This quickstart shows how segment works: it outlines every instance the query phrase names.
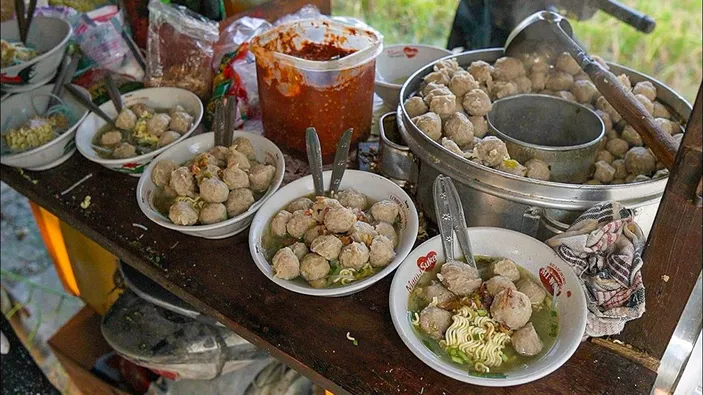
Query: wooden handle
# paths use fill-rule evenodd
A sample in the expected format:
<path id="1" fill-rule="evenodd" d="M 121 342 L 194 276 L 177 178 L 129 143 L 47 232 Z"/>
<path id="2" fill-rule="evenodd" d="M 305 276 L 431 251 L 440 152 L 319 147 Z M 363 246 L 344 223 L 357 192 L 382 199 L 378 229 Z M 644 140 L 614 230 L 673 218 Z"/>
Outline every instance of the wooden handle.
<path id="1" fill-rule="evenodd" d="M 655 123 L 653 118 L 631 92 L 623 87 L 615 75 L 602 67 L 599 63 L 592 61 L 584 65 L 583 69 L 589 76 L 600 92 L 608 102 L 639 134 L 646 145 L 651 149 L 658 160 L 669 170 L 673 168 L 676 154 L 678 149 L 674 139 L 671 135 L 664 131 Z"/>

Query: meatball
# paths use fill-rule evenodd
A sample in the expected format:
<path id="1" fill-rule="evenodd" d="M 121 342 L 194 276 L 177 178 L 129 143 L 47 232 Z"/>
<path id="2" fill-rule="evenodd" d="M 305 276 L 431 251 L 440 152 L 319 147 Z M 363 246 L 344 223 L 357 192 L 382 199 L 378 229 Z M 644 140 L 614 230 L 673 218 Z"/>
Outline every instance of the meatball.
<path id="1" fill-rule="evenodd" d="M 129 107 L 129 108 L 138 118 L 145 117 L 150 114 L 154 114 L 155 112 L 154 110 L 144 103 L 138 103 Z"/>
<path id="2" fill-rule="evenodd" d="M 451 59 L 447 60 L 442 60 L 436 63 L 433 68 L 434 71 L 440 71 L 445 72 L 448 76 L 452 77 L 456 72 L 461 72 L 463 71 L 456 60 L 457 59 Z"/>
<path id="3" fill-rule="evenodd" d="M 457 296 L 450 291 L 440 283 L 432 281 L 434 282 L 423 289 L 423 297 L 429 302 L 433 302 L 434 298 L 437 298 L 437 302 L 440 304 L 448 302 L 455 299 Z"/>
<path id="4" fill-rule="evenodd" d="M 182 111 L 171 113 L 171 117 L 169 125 L 169 129 L 170 129 L 181 134 L 188 132 L 192 126 L 194 118 L 186 112 Z"/>
<path id="5" fill-rule="evenodd" d="M 238 167 L 237 165 L 226 168 L 222 174 L 222 179 L 229 189 L 248 188 L 250 184 L 249 175 Z"/>
<path id="6" fill-rule="evenodd" d="M 113 152 L 113 156 L 117 159 L 124 159 L 136 156 L 136 148 L 132 145 L 128 143 L 123 142 L 116 147 Z"/>
<path id="7" fill-rule="evenodd" d="M 473 126 L 473 133 L 475 137 L 482 138 L 485 136 L 488 130 L 488 125 L 485 117 L 481 116 L 470 116 L 469 119 Z"/>
<path id="8" fill-rule="evenodd" d="M 379 234 L 373 226 L 365 222 L 357 221 L 352 227 L 349 232 L 352 239 L 356 242 L 363 243 L 367 245 L 370 245 L 374 237 Z"/>
<path id="9" fill-rule="evenodd" d="M 527 323 L 526 325 L 513 333 L 511 337 L 511 343 L 518 354 L 525 356 L 533 356 L 539 354 L 543 347 L 543 344 L 531 323 Z"/>
<path id="10" fill-rule="evenodd" d="M 244 171 L 249 171 L 251 167 L 251 164 L 249 160 L 246 155 L 241 152 L 237 150 L 232 148 L 234 145 L 229 148 L 227 156 L 227 160 L 226 167 L 236 166 L 240 169 Z"/>
<path id="11" fill-rule="evenodd" d="M 431 99 L 429 106 L 430 111 L 439 115 L 442 119 L 446 118 L 450 116 L 456 112 L 456 98 L 454 94 L 448 95 L 436 96 Z"/>
<path id="12" fill-rule="evenodd" d="M 356 215 L 352 209 L 341 207 L 329 209 L 324 216 L 324 225 L 330 232 L 337 233 L 344 233 L 350 230 L 357 220 Z"/>
<path id="13" fill-rule="evenodd" d="M 644 96 L 649 100 L 653 102 L 657 96 L 657 91 L 655 86 L 651 82 L 647 81 L 643 81 L 635 84 L 633 91 L 634 95 L 640 94 Z"/>
<path id="14" fill-rule="evenodd" d="M 543 161 L 539 159 L 533 158 L 525 163 L 526 170 L 526 177 L 541 180 L 548 181 L 551 176 L 551 172 L 549 166 Z"/>
<path id="15" fill-rule="evenodd" d="M 195 179 L 192 174 L 188 167 L 182 166 L 172 171 L 169 182 L 169 186 L 180 196 L 195 197 L 195 193 L 196 187 Z"/>
<path id="16" fill-rule="evenodd" d="M 532 312 L 530 299 L 524 294 L 514 289 L 507 288 L 496 295 L 493 300 L 490 309 L 492 318 L 511 329 L 515 330 L 524 326 L 530 319 Z"/>
<path id="17" fill-rule="evenodd" d="M 297 239 L 301 238 L 310 228 L 314 227 L 317 223 L 315 219 L 311 215 L 306 215 L 304 211 L 295 211 L 292 216 L 289 220 L 286 227 L 288 233 L 293 237 Z"/>
<path id="18" fill-rule="evenodd" d="M 447 138 L 443 137 L 441 141 L 441 145 L 451 152 L 463 158 L 464 154 L 464 153 L 461 149 L 454 141 Z"/>
<path id="19" fill-rule="evenodd" d="M 120 129 L 126 130 L 130 130 L 134 128 L 136 124 L 137 118 L 136 114 L 128 108 L 123 108 L 115 120 L 115 126 Z"/>
<path id="20" fill-rule="evenodd" d="M 593 55 L 590 57 L 604 68 L 604 69 L 609 70 L 611 70 L 610 69 L 605 60 L 601 57 L 597 55 Z"/>
<path id="21" fill-rule="evenodd" d="M 200 223 L 205 225 L 210 224 L 217 223 L 223 221 L 227 219 L 227 211 L 225 205 L 221 203 L 207 203 L 201 208 L 199 215 L 199 219 Z"/>
<path id="22" fill-rule="evenodd" d="M 293 216 L 293 214 L 286 210 L 282 210 L 276 214 L 273 218 L 271 224 L 271 233 L 278 237 L 283 237 L 287 235 L 287 225 L 289 221 Z"/>
<path id="23" fill-rule="evenodd" d="M 482 139 L 476 146 L 474 150 L 483 164 L 492 167 L 500 166 L 504 159 L 510 158 L 507 149 L 507 148 L 504 142 L 496 137 L 492 136 L 489 136 Z"/>
<path id="24" fill-rule="evenodd" d="M 209 164 L 200 168 L 195 176 L 196 180 L 199 186 L 205 179 L 211 178 L 215 178 L 219 180 L 220 168 L 211 164 Z"/>
<path id="25" fill-rule="evenodd" d="M 487 83 L 492 81 L 493 66 L 484 61 L 473 61 L 468 68 L 468 72 L 473 76 L 476 81 L 480 84 L 486 85 Z"/>
<path id="26" fill-rule="evenodd" d="M 100 139 L 100 145 L 106 147 L 112 146 L 116 145 L 120 143 L 122 139 L 122 133 L 117 130 L 113 130 L 103 134 Z"/>
<path id="27" fill-rule="evenodd" d="M 444 72 L 440 71 L 435 71 L 426 75 L 423 79 L 425 82 L 430 83 L 435 83 L 443 85 L 445 85 L 449 84 L 450 80 L 448 74 Z"/>
<path id="28" fill-rule="evenodd" d="M 679 133 L 678 134 L 674 134 L 673 136 L 677 149 L 680 148 L 680 145 L 682 141 L 684 133 Z"/>
<path id="29" fill-rule="evenodd" d="M 421 90 L 422 96 L 425 97 L 429 95 L 429 93 L 436 89 L 447 89 L 448 93 L 451 93 L 446 86 L 440 84 L 434 83 L 427 83 Z"/>
<path id="30" fill-rule="evenodd" d="M 375 203 L 371 208 L 370 211 L 371 214 L 375 220 L 381 222 L 394 223 L 399 213 L 399 208 L 398 204 L 390 200 L 386 199 Z"/>
<path id="31" fill-rule="evenodd" d="M 653 103 L 645 96 L 641 94 L 636 94 L 635 97 L 642 105 L 645 109 L 650 115 L 653 115 L 654 111 Z"/>
<path id="32" fill-rule="evenodd" d="M 505 277 L 512 281 L 516 281 L 520 279 L 520 273 L 516 264 L 512 260 L 508 259 L 503 259 L 494 263 L 493 267 L 493 271 L 495 275 Z"/>
<path id="33" fill-rule="evenodd" d="M 531 80 L 529 77 L 525 76 L 521 76 L 516 79 L 512 82 L 517 86 L 517 92 L 520 93 L 530 93 L 532 89 L 532 85 Z"/>
<path id="34" fill-rule="evenodd" d="M 602 110 L 596 110 L 595 112 L 601 119 L 604 125 L 604 128 L 605 132 L 611 131 L 613 127 L 613 123 L 611 118 L 609 114 L 606 112 Z"/>
<path id="35" fill-rule="evenodd" d="M 311 208 L 313 218 L 319 222 L 323 222 L 324 217 L 328 210 L 334 208 L 339 208 L 343 207 L 338 200 L 324 197 L 318 196 L 313 204 Z"/>
<path id="36" fill-rule="evenodd" d="M 472 116 L 484 116 L 490 112 L 492 108 L 492 104 L 490 98 L 483 90 L 479 89 L 474 89 L 465 94 L 462 104 L 467 113 Z"/>
<path id="37" fill-rule="evenodd" d="M 450 312 L 434 306 L 427 306 L 419 313 L 419 323 L 420 329 L 430 337 L 437 340 L 442 339 L 447 329 L 452 324 L 452 313 Z"/>
<path id="38" fill-rule="evenodd" d="M 633 179 L 630 181 L 634 183 L 639 182 L 643 182 L 650 181 L 651 179 L 651 178 L 647 176 L 642 174 L 637 174 L 639 175 L 635 175 L 634 179 Z"/>
<path id="39" fill-rule="evenodd" d="M 627 152 L 629 148 L 628 142 L 622 139 L 618 138 L 609 139 L 606 145 L 606 149 L 617 158 L 623 158 Z"/>
<path id="40" fill-rule="evenodd" d="M 210 154 L 216 160 L 215 164 L 222 167 L 226 166 L 228 153 L 229 153 L 229 148 L 222 146 L 215 146 L 206 153 Z"/>
<path id="41" fill-rule="evenodd" d="M 617 159 L 612 162 L 611 165 L 615 170 L 614 179 L 623 179 L 627 177 L 628 173 L 627 169 L 625 165 L 625 161 L 622 159 Z"/>
<path id="42" fill-rule="evenodd" d="M 410 118 L 414 118 L 421 115 L 426 113 L 429 111 L 429 107 L 427 106 L 422 98 L 415 96 L 405 101 L 405 109 L 407 113 Z"/>
<path id="43" fill-rule="evenodd" d="M 611 106 L 603 96 L 600 96 L 596 101 L 596 108 L 605 112 L 609 115 L 613 124 L 617 124 L 622 118 L 620 114 Z"/>
<path id="44" fill-rule="evenodd" d="M 303 239 L 306 245 L 311 245 L 312 241 L 322 234 L 326 234 L 327 232 L 323 225 L 315 225 L 317 226 L 313 226 L 304 232 L 303 237 Z"/>
<path id="45" fill-rule="evenodd" d="M 355 208 L 363 210 L 367 208 L 368 204 L 366 196 L 354 189 L 346 189 L 348 190 L 341 191 L 338 195 L 338 200 L 341 205 L 348 208 Z"/>
<path id="46" fill-rule="evenodd" d="M 174 224 L 179 225 L 183 225 L 187 226 L 196 224 L 198 220 L 199 216 L 198 212 L 192 205 L 187 202 L 178 201 L 170 206 L 169 211 L 169 218 Z"/>
<path id="47" fill-rule="evenodd" d="M 290 280 L 294 279 L 300 275 L 301 266 L 298 258 L 295 254 L 292 249 L 288 247 L 284 247 L 276 252 L 272 260 L 272 264 L 274 273 L 274 277 L 286 280 Z"/>
<path id="48" fill-rule="evenodd" d="M 656 171 L 652 178 L 653 179 L 665 178 L 669 176 L 669 174 L 670 174 L 668 169 L 661 169 Z"/>
<path id="49" fill-rule="evenodd" d="M 565 100 L 573 102 L 577 102 L 576 98 L 571 92 L 567 91 L 558 91 L 556 92 L 555 92 L 554 96 Z"/>
<path id="50" fill-rule="evenodd" d="M 624 88 L 629 91 L 632 89 L 632 85 L 630 80 L 628 76 L 626 74 L 622 74 L 617 77 L 619 81 Z"/>
<path id="51" fill-rule="evenodd" d="M 174 161 L 170 160 L 159 160 L 154 166 L 151 173 L 151 181 L 157 186 L 162 188 L 169 184 L 171 173 L 179 167 Z"/>
<path id="52" fill-rule="evenodd" d="M 553 70 L 546 74 L 545 88 L 551 90 L 556 91 L 569 90 L 573 84 L 574 80 L 572 75 L 563 71 Z"/>
<path id="53" fill-rule="evenodd" d="M 225 183 L 217 178 L 211 177 L 203 180 L 200 184 L 200 196 L 203 201 L 211 203 L 221 203 L 227 201 L 230 192 L 229 189 Z"/>
<path id="54" fill-rule="evenodd" d="M 302 260 L 304 256 L 308 254 L 309 252 L 308 248 L 305 243 L 299 242 L 297 242 L 288 247 L 291 249 L 298 259 L 298 260 Z"/>
<path id="55" fill-rule="evenodd" d="M 441 266 L 441 272 L 437 276 L 445 287 L 450 291 L 460 296 L 465 296 L 470 294 L 480 287 L 482 283 L 477 270 L 467 264 L 457 261 L 450 261 Z"/>
<path id="56" fill-rule="evenodd" d="M 545 88 L 546 80 L 546 73 L 542 72 L 534 72 L 530 75 L 531 89 L 531 90 L 535 91 L 539 91 L 544 89 Z"/>
<path id="57" fill-rule="evenodd" d="M 494 80 L 503 81 L 510 81 L 516 79 L 517 77 L 527 74 L 523 63 L 519 59 L 511 57 L 501 57 L 494 63 L 492 76 Z"/>
<path id="58" fill-rule="evenodd" d="M 571 92 L 579 103 L 590 103 L 598 91 L 595 86 L 590 80 L 585 80 L 575 81 L 571 88 Z"/>
<path id="59" fill-rule="evenodd" d="M 497 100 L 498 99 L 515 95 L 519 93 L 519 89 L 517 84 L 512 81 L 496 81 L 491 85 L 489 86 L 490 92 L 492 97 Z"/>
<path id="60" fill-rule="evenodd" d="M 525 278 L 517 282 L 517 290 L 526 295 L 530 300 L 531 304 L 536 306 L 542 304 L 547 294 L 545 290 L 540 286 L 534 282 L 529 279 Z"/>
<path id="61" fill-rule="evenodd" d="M 529 71 L 532 73 L 547 73 L 552 67 L 547 61 L 547 59 L 543 58 L 534 58 L 529 67 Z"/>
<path id="62" fill-rule="evenodd" d="M 432 112 L 428 112 L 428 113 L 412 118 L 412 122 L 424 133 L 433 140 L 438 141 L 441 137 L 441 127 L 442 125 L 440 116 Z"/>
<path id="63" fill-rule="evenodd" d="M 247 211 L 255 201 L 251 190 L 246 188 L 238 188 L 230 191 L 227 199 L 225 204 L 227 209 L 228 215 L 232 217 L 239 215 Z"/>
<path id="64" fill-rule="evenodd" d="M 173 117 L 174 114 L 178 112 L 186 112 L 184 108 L 180 105 L 176 105 L 170 109 L 169 110 L 169 115 Z M 153 113 L 154 111 L 152 110 L 151 112 Z"/>
<path id="65" fill-rule="evenodd" d="M 526 167 L 522 165 L 515 160 L 509 159 L 504 161 L 500 165 L 496 167 L 496 169 L 504 172 L 518 176 L 523 177 L 525 176 L 527 171 Z"/>
<path id="66" fill-rule="evenodd" d="M 343 246 L 342 240 L 333 235 L 321 235 L 314 239 L 311 244 L 310 250 L 315 253 L 322 256 L 328 260 L 332 261 L 337 259 Z"/>
<path id="67" fill-rule="evenodd" d="M 602 185 L 604 184 L 600 181 L 595 179 L 591 179 L 584 182 L 583 186 L 584 185 Z"/>
<path id="68" fill-rule="evenodd" d="M 569 53 L 564 52 L 557 57 L 555 66 L 558 70 L 574 75 L 582 71 L 580 65 L 572 57 Z"/>
<path id="69" fill-rule="evenodd" d="M 610 164 L 614 161 L 614 157 L 613 156 L 609 151 L 605 150 L 598 150 L 596 154 L 596 162 L 602 161 L 608 164 Z"/>
<path id="70" fill-rule="evenodd" d="M 445 121 L 443 129 L 444 135 L 455 142 L 458 146 L 463 147 L 471 143 L 474 137 L 474 126 L 468 118 L 463 113 L 456 112 Z"/>
<path id="71" fill-rule="evenodd" d="M 180 138 L 181 136 L 180 134 L 174 131 L 167 131 L 161 135 L 157 143 L 157 147 L 164 147 L 174 142 Z"/>
<path id="72" fill-rule="evenodd" d="M 287 210 L 290 212 L 294 212 L 299 210 L 303 210 L 304 211 L 312 208 L 313 204 L 312 200 L 308 198 L 304 197 L 296 199 L 287 206 Z"/>
<path id="73" fill-rule="evenodd" d="M 675 132 L 678 132 L 678 130 L 674 130 L 674 126 L 672 122 L 667 119 L 663 118 L 655 118 L 654 120 L 655 122 L 659 127 L 661 129 L 665 132 L 671 135 Z"/>
<path id="74" fill-rule="evenodd" d="M 630 125 L 626 125 L 623 130 L 621 134 L 621 138 L 629 143 L 630 146 L 643 146 L 643 141 L 641 137 L 637 131 Z"/>
<path id="75" fill-rule="evenodd" d="M 450 90 L 455 96 L 460 97 L 471 90 L 479 88 L 479 84 L 470 73 L 466 72 L 459 73 L 455 73 L 452 77 L 448 86 Z"/>
<path id="76" fill-rule="evenodd" d="M 398 245 L 398 237 L 395 229 L 392 224 L 385 222 L 380 222 L 375 225 L 375 230 L 379 235 L 383 235 L 391 241 L 394 247 Z"/>
<path id="77" fill-rule="evenodd" d="M 264 192 L 268 190 L 271 184 L 273 178 L 276 172 L 276 168 L 274 166 L 266 164 L 256 164 L 251 167 L 249 174 L 250 187 L 253 191 L 258 192 Z"/>
<path id="78" fill-rule="evenodd" d="M 602 183 L 609 183 L 613 180 L 616 171 L 611 165 L 604 161 L 599 161 L 595 163 L 595 171 L 593 177 L 596 180 Z"/>
<path id="79" fill-rule="evenodd" d="M 653 101 L 653 116 L 656 117 L 667 118 L 671 118 L 671 114 L 667 107 L 661 103 L 657 101 Z"/>
<path id="80" fill-rule="evenodd" d="M 382 235 L 378 235 L 373 238 L 370 247 L 370 256 L 369 258 L 371 266 L 376 267 L 382 267 L 386 266 L 392 262 L 396 255 L 393 246 L 393 244 L 389 239 Z"/>
<path id="81" fill-rule="evenodd" d="M 161 136 L 164 132 L 168 130 L 171 117 L 167 114 L 163 113 L 159 113 L 152 116 L 146 123 L 147 127 L 147 132 L 152 135 L 157 136 Z"/>
<path id="82" fill-rule="evenodd" d="M 486 286 L 486 289 L 491 296 L 495 296 L 496 295 L 505 289 L 510 288 L 515 290 L 516 286 L 509 278 L 501 276 L 494 276 L 485 282 Z"/>
<path id="83" fill-rule="evenodd" d="M 305 256 L 300 264 L 300 274 L 309 282 L 322 279 L 328 276 L 330 268 L 328 261 L 323 257 L 315 253 L 310 253 Z"/>
<path id="84" fill-rule="evenodd" d="M 256 161 L 256 152 L 254 148 L 249 139 L 243 137 L 239 137 L 235 139 L 230 147 L 231 150 L 237 151 L 245 155 L 249 161 Z"/>
<path id="85" fill-rule="evenodd" d="M 626 153 L 624 158 L 626 167 L 630 174 L 649 176 L 656 170 L 656 159 L 649 150 L 643 147 L 634 147 Z"/>
<path id="86" fill-rule="evenodd" d="M 360 269 L 369 261 L 370 255 L 369 249 L 364 243 L 352 242 L 352 243 L 342 248 L 339 254 L 339 262 L 342 267 L 356 270 Z"/>

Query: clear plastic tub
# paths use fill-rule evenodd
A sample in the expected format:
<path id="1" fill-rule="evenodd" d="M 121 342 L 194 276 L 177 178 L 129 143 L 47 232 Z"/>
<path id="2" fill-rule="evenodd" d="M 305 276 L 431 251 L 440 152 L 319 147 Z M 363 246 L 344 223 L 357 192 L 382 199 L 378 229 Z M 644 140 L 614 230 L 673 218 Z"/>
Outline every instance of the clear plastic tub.
<path id="1" fill-rule="evenodd" d="M 378 33 L 350 26 L 326 19 L 307 19 L 284 24 L 255 37 L 251 43 L 251 50 L 256 56 L 258 87 L 262 112 L 264 135 L 280 146 L 301 157 L 305 157 L 305 129 L 311 126 L 317 128 L 322 148 L 323 161 L 328 164 L 332 161 L 338 140 L 346 129 L 353 128 L 352 145 L 369 136 L 371 125 L 375 71 L 375 60 L 382 50 L 382 37 Z"/>

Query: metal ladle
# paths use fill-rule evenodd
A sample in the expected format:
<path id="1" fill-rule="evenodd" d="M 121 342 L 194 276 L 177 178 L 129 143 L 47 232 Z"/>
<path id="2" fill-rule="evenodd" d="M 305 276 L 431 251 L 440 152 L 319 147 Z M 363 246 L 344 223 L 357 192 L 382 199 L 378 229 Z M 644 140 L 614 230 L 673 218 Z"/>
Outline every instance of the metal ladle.
<path id="1" fill-rule="evenodd" d="M 434 198 L 437 221 L 439 228 L 446 262 L 455 260 L 453 242 L 454 244 L 454 232 L 465 260 L 467 264 L 477 270 L 477 268 L 471 245 L 463 210 L 459 196 L 451 178 L 440 175 L 435 180 L 433 187 Z"/>
<path id="2" fill-rule="evenodd" d="M 573 31 L 567 19 L 556 13 L 548 11 L 540 11 L 526 18 L 510 33 L 505 45 L 505 52 L 507 56 L 517 57 L 522 54 L 534 53 L 552 60 L 565 51 L 571 55 L 590 78 L 603 96 L 614 109 L 639 133 L 643 140 L 652 150 L 657 158 L 669 169 L 673 168 L 677 147 L 674 138 L 664 131 L 655 123 L 653 118 L 636 98 L 633 93 L 625 89 L 620 83 L 616 76 L 591 58 L 573 39 Z"/>

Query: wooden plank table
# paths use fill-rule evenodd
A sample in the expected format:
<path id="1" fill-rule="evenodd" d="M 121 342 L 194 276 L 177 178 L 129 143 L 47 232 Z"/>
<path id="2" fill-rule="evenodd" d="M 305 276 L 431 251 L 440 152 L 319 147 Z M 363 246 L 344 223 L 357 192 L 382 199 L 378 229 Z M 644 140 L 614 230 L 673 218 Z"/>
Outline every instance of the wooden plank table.
<path id="1" fill-rule="evenodd" d="M 447 378 L 426 366 L 407 349 L 395 331 L 389 315 L 388 298 L 391 276 L 355 295 L 341 298 L 318 298 L 291 293 L 270 282 L 255 266 L 249 252 L 246 233 L 222 240 L 208 240 L 186 236 L 151 223 L 138 208 L 135 195 L 137 179 L 110 171 L 85 159 L 77 152 L 69 161 L 54 169 L 43 172 L 28 172 L 1 166 L 0 179 L 17 190 L 198 309 L 214 317 L 245 338 L 336 394 L 402 394 L 406 393 L 436 395 L 481 393 L 489 390 Z M 489 389 L 494 394 L 623 394 L 648 393 L 655 379 L 655 373 L 593 343 L 585 342 L 564 366 L 545 378 L 524 386 Z M 92 177 L 65 195 L 60 194 L 91 172 Z M 86 210 L 80 204 L 90 194 L 92 203 Z M 358 340 L 358 347 L 345 338 L 348 331 Z M 147 232 L 132 224 L 148 226 Z"/>

